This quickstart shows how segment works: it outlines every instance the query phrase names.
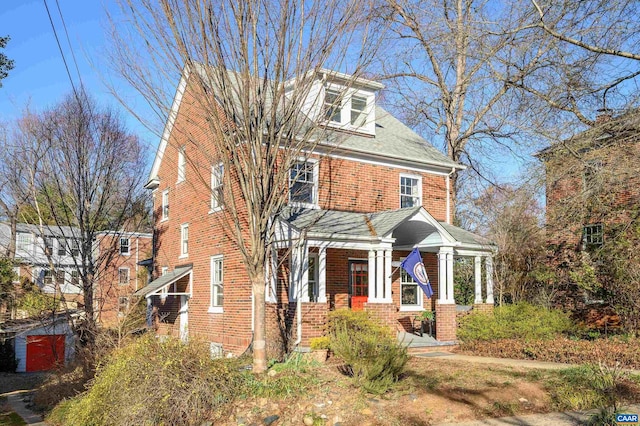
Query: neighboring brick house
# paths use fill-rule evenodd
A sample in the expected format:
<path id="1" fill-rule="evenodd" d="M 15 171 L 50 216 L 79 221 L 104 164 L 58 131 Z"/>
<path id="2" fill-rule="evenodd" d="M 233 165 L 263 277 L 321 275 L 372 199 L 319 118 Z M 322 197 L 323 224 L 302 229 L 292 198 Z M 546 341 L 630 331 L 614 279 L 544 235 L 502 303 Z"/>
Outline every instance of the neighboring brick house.
<path id="1" fill-rule="evenodd" d="M 66 226 L 38 226 L 30 224 L 18 223 L 16 227 L 15 244 L 15 264 L 14 271 L 17 277 L 16 284 L 26 280 L 34 283 L 46 294 L 56 297 L 64 296 L 67 309 L 83 308 L 84 304 L 82 284 L 79 275 L 80 255 L 81 245 L 79 239 L 80 229 Z M 105 325 L 113 325 L 119 316 L 125 313 L 129 305 L 129 297 L 137 290 L 147 284 L 147 268 L 137 264 L 152 255 L 152 234 L 125 232 L 104 231 L 97 234 L 93 245 L 93 259 L 97 264 L 97 280 L 94 293 L 95 310 L 99 321 Z M 11 239 L 11 226 L 6 223 L 0 223 L 0 246 L 5 252 Z M 141 269 L 145 272 L 139 275 Z"/>
<path id="2" fill-rule="evenodd" d="M 566 140 L 555 144 L 536 154 L 544 163 L 546 170 L 546 212 L 548 239 L 553 246 L 576 251 L 600 247 L 605 240 L 607 233 L 614 224 L 625 224 L 637 219 L 640 205 L 640 179 L 638 175 L 638 160 L 640 156 L 640 147 L 638 135 L 640 130 L 640 115 L 636 111 L 613 118 L 607 113 L 599 114 L 593 127 Z"/>
<path id="3" fill-rule="evenodd" d="M 101 269 L 95 292 L 95 297 L 98 316 L 98 321 L 105 326 L 111 326 L 130 311 L 130 296 L 148 283 L 148 269 L 140 263 L 152 257 L 153 245 L 153 234 L 133 232 L 112 232 L 105 231 L 96 235 L 97 245 L 95 255 L 100 257 L 100 253 L 113 251 L 111 255 L 106 256 L 106 266 Z"/>
<path id="4" fill-rule="evenodd" d="M 301 346 L 308 346 L 309 338 L 323 335 L 329 310 L 346 307 L 368 310 L 396 330 L 410 330 L 413 317 L 424 310 L 436 310 L 437 340 L 452 341 L 456 339 L 456 306 L 453 294 L 453 256 L 473 256 L 476 264 L 476 305 L 493 306 L 491 258 L 493 247 L 482 238 L 452 225 L 450 174 L 465 167 L 453 162 L 382 108 L 376 105 L 376 96 L 382 84 L 359 78 L 326 123 L 330 133 L 341 136 L 339 147 L 328 151 L 321 146 L 309 158 L 299 160 L 291 174 L 297 178 L 290 185 L 290 206 L 277 217 L 277 236 L 271 258 L 272 272 L 267 279 L 267 337 L 271 343 L 283 335 L 301 337 Z M 210 194 L 218 189 L 220 170 L 208 154 L 205 119 L 198 111 L 197 92 L 189 79 L 191 72 L 187 69 L 181 79 L 146 187 L 154 192 L 156 246 L 154 255 L 156 280 L 139 292 L 160 315 L 163 331 L 183 336 L 194 335 L 211 342 L 211 349 L 242 353 L 252 340 L 252 292 L 241 256 L 229 238 L 220 219 L 223 209 Z M 408 275 L 396 268 L 414 247 L 419 247 L 435 293 L 429 300 Z M 344 87 L 345 77 L 322 69 L 317 75 L 314 88 L 325 103 Z M 282 252 L 292 247 L 290 235 L 303 235 L 304 243 L 293 250 L 283 266 Z M 301 331 L 298 335 L 295 313 L 298 300 L 302 305 Z M 483 259 L 486 263 L 486 291 L 483 296 L 481 268 Z M 354 116 L 363 117 L 359 125 L 352 120 Z"/>

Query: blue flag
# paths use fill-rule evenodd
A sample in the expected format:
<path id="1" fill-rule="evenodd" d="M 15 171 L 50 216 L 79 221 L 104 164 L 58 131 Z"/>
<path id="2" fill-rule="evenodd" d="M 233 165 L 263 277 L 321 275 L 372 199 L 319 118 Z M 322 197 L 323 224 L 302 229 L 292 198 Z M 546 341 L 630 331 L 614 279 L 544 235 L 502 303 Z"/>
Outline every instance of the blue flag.
<path id="1" fill-rule="evenodd" d="M 414 280 L 422 289 L 427 297 L 431 299 L 433 292 L 426 270 L 423 263 L 422 257 L 417 247 L 401 262 L 401 266 Z"/>

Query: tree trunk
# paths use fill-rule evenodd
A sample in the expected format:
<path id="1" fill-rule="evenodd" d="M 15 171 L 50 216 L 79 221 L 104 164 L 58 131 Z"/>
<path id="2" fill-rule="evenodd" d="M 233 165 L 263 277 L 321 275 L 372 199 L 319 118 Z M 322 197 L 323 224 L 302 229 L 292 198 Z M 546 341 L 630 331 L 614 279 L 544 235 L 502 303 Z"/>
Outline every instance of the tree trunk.
<path id="1" fill-rule="evenodd" d="M 265 287 L 264 272 L 260 275 L 259 270 L 256 276 L 251 277 L 254 301 L 254 320 L 253 355 L 253 373 L 264 373 L 267 368 L 266 343 Z"/>

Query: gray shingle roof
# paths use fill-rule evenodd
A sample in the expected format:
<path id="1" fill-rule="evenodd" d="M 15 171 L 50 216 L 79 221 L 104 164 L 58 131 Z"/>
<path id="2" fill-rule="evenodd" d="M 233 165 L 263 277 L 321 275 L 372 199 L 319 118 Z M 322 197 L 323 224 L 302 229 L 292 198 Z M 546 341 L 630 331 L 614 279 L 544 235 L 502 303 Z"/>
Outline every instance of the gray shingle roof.
<path id="1" fill-rule="evenodd" d="M 176 267 L 173 271 L 166 274 L 156 279 L 146 286 L 140 289 L 134 293 L 134 296 L 144 297 L 159 290 L 160 289 L 165 286 L 173 283 L 183 277 L 192 270 L 192 265 L 188 265 L 190 266 Z"/>
<path id="2" fill-rule="evenodd" d="M 448 224 L 444 222 L 439 222 L 442 227 L 457 241 L 464 244 L 483 245 L 495 245 L 491 241 L 483 237 L 461 228 Z"/>

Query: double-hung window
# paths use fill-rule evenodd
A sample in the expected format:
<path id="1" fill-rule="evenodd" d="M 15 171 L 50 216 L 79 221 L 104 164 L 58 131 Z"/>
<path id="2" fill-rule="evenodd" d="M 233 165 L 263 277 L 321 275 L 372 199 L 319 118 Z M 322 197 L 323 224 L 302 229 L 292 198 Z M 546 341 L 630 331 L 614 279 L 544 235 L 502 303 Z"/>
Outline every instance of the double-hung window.
<path id="1" fill-rule="evenodd" d="M 169 217 L 169 190 L 167 189 L 162 192 L 162 197 L 161 216 L 161 220 L 167 220 Z"/>
<path id="2" fill-rule="evenodd" d="M 317 197 L 317 179 L 316 177 L 317 163 L 309 160 L 304 160 L 295 162 L 290 172 L 289 192 L 290 202 L 305 205 L 315 205 Z"/>
<path id="3" fill-rule="evenodd" d="M 80 252 L 79 240 L 74 238 L 73 240 L 72 238 L 71 251 L 71 255 L 75 257 L 79 256 Z"/>
<path id="4" fill-rule="evenodd" d="M 45 255 L 50 256 L 53 254 L 54 241 L 54 237 L 44 237 L 44 251 Z"/>
<path id="5" fill-rule="evenodd" d="M 119 268 L 118 273 L 119 277 L 118 281 L 119 285 L 128 285 L 129 283 L 130 277 L 129 272 L 129 268 Z"/>
<path id="6" fill-rule="evenodd" d="M 331 89 L 327 89 L 325 93 L 324 103 L 325 111 L 325 118 L 332 122 L 341 123 L 341 105 L 340 92 Z"/>
<path id="7" fill-rule="evenodd" d="M 178 176 L 177 181 L 178 183 L 184 181 L 186 178 L 186 156 L 185 147 L 180 147 L 178 150 Z"/>
<path id="8" fill-rule="evenodd" d="M 214 211 L 222 208 L 223 204 L 223 187 L 224 165 L 221 163 L 212 167 L 211 178 L 211 210 Z"/>
<path id="9" fill-rule="evenodd" d="M 422 203 L 422 196 L 421 179 L 419 176 L 405 175 L 400 175 L 400 208 L 406 208 L 420 206 Z"/>
<path id="10" fill-rule="evenodd" d="M 120 239 L 120 251 L 119 249 L 120 254 L 125 255 L 129 255 L 130 253 L 130 243 L 129 238 L 123 238 L 125 237 L 121 238 Z"/>
<path id="11" fill-rule="evenodd" d="M 223 256 L 220 255 L 216 256 L 212 256 L 210 262 L 211 279 L 210 286 L 210 305 L 209 312 L 215 313 L 216 312 L 222 312 L 223 308 Z"/>
<path id="12" fill-rule="evenodd" d="M 124 296 L 119 296 L 118 299 L 118 314 L 120 315 L 124 315 L 128 309 L 129 303 L 128 297 Z"/>
<path id="13" fill-rule="evenodd" d="M 401 280 L 400 284 L 401 310 L 421 310 L 423 305 L 422 300 L 422 292 L 419 288 L 417 283 L 413 279 L 405 270 L 401 268 Z"/>
<path id="14" fill-rule="evenodd" d="M 188 256 L 188 251 L 189 229 L 189 224 L 182 224 L 181 227 L 181 236 L 180 257 L 184 257 Z"/>
<path id="15" fill-rule="evenodd" d="M 16 250 L 18 251 L 27 252 L 31 252 L 32 250 L 32 234 L 28 233 L 17 233 L 17 237 Z"/>
<path id="16" fill-rule="evenodd" d="M 367 99 L 359 96 L 353 95 L 351 98 L 351 125 L 358 127 L 362 126 L 365 122 L 367 117 L 366 111 L 367 105 Z"/>
<path id="17" fill-rule="evenodd" d="M 59 238 L 58 239 L 58 248 L 57 252 L 58 256 L 63 256 L 65 255 L 67 251 L 66 244 L 66 239 L 62 237 L 61 237 Z"/>

